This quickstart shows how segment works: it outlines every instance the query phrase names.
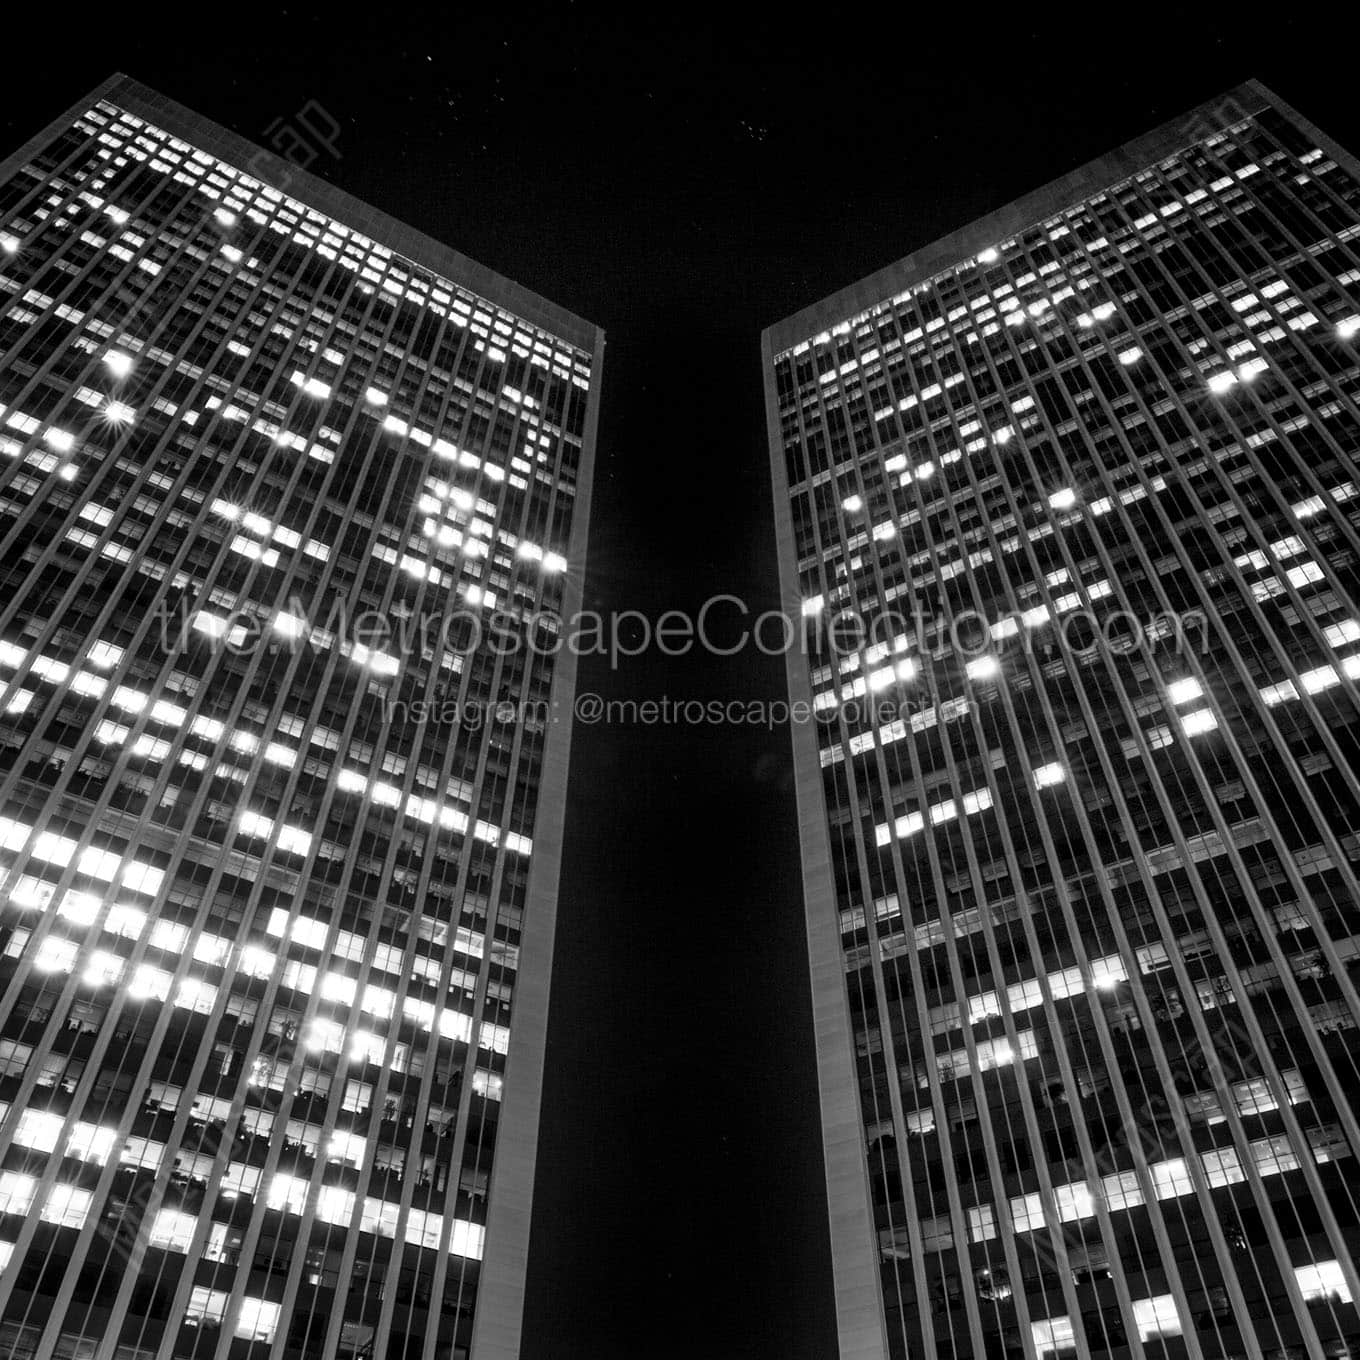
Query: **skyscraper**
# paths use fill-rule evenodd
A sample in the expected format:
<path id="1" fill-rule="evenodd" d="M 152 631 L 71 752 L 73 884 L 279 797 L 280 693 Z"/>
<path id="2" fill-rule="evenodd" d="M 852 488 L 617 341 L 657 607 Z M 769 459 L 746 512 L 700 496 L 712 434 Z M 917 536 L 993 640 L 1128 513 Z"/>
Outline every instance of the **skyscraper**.
<path id="1" fill-rule="evenodd" d="M 1360 895 L 1360 164 L 1259 85 L 1250 84 L 887 268 L 765 333 L 764 367 L 782 587 L 808 643 L 788 656 L 789 691 L 814 714 L 793 736 L 841 1357 L 1325 1357 L 1360 1353 L 1357 1195 Z"/>
<path id="2" fill-rule="evenodd" d="M 112 79 L 0 166 L 0 868 L 0 1356 L 513 1358 L 519 1342 L 575 666 L 555 622 L 580 602 L 603 339 L 596 328 L 123 77 Z"/>

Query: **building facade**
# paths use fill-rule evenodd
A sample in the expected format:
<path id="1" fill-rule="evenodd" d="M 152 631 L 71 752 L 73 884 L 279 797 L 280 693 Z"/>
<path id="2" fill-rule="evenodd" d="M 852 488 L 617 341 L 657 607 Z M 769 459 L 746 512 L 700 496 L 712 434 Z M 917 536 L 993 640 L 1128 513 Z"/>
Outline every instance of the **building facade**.
<path id="1" fill-rule="evenodd" d="M 128 80 L 117 76 L 0 166 L 0 863 L 0 1356 L 507 1359 L 518 1355 L 574 676 L 553 621 L 579 606 L 603 340 L 596 328 Z"/>
<path id="2" fill-rule="evenodd" d="M 1320 1360 L 1360 1353 L 1357 1193 L 1360 901 L 1360 164 L 1261 87 L 1251 83 L 767 331 L 764 367 L 782 587 L 808 642 L 788 659 L 790 693 L 815 716 L 793 735 L 840 1351 L 844 1360 L 1089 1355 Z"/>

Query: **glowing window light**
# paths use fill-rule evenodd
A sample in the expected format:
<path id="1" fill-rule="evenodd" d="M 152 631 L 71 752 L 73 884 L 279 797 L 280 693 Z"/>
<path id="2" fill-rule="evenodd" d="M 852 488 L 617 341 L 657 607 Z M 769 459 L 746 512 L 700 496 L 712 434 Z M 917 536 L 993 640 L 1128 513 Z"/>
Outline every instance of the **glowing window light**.
<path id="1" fill-rule="evenodd" d="M 1000 664 L 997 658 L 993 656 L 983 656 L 968 662 L 966 666 L 966 673 L 971 680 L 985 680 L 993 678 L 1000 673 Z"/>
<path id="2" fill-rule="evenodd" d="M 918 810 L 906 814 L 895 821 L 892 830 L 899 839 L 904 839 L 916 834 L 925 828 L 925 814 Z M 887 827 L 881 827 L 879 844 L 887 844 L 890 838 Z"/>
<path id="3" fill-rule="evenodd" d="M 75 941 L 49 936 L 40 945 L 34 959 L 34 967 L 41 972 L 70 972 L 74 966 L 77 953 L 77 945 Z"/>
<path id="4" fill-rule="evenodd" d="M 74 436 L 67 432 L 54 427 L 47 430 L 44 434 L 44 440 L 51 448 L 61 453 L 69 452 L 74 446 L 75 442 Z"/>
<path id="5" fill-rule="evenodd" d="M 400 664 L 396 658 L 382 651 L 370 649 L 361 643 L 354 643 L 352 657 L 354 661 L 371 669 L 382 676 L 394 676 L 400 668 Z"/>
<path id="6" fill-rule="evenodd" d="M 1173 1296 L 1168 1294 L 1134 1301 L 1133 1305 L 1134 1319 L 1141 1342 L 1163 1337 L 1174 1337 L 1182 1335 L 1182 1326 Z"/>
<path id="7" fill-rule="evenodd" d="M 1184 734 L 1192 737 L 1215 729 L 1218 725 L 1216 717 L 1211 710 L 1205 709 L 1183 715 L 1181 721 Z"/>
<path id="8" fill-rule="evenodd" d="M 1323 580 L 1324 575 L 1320 566 L 1314 562 L 1308 562 L 1299 566 L 1288 569 L 1286 573 L 1287 581 L 1296 588 L 1300 589 L 1307 585 Z"/>
<path id="9" fill-rule="evenodd" d="M 66 1155 L 101 1165 L 106 1165 L 117 1142 L 116 1129 L 80 1121 L 74 1125 L 67 1140 Z"/>
<path id="10" fill-rule="evenodd" d="M 231 263 L 235 264 L 240 262 L 243 258 L 243 254 L 241 250 L 231 245 L 224 244 L 221 249 L 221 254 Z"/>
<path id="11" fill-rule="evenodd" d="M 984 264 L 989 264 L 995 262 L 999 257 L 999 253 L 997 249 L 993 247 L 983 250 L 977 257 L 977 262 Z"/>
<path id="12" fill-rule="evenodd" d="M 861 496 L 857 494 L 852 494 L 844 499 L 842 503 L 843 509 L 848 512 L 853 513 L 857 512 L 863 509 L 863 500 Z"/>
<path id="13" fill-rule="evenodd" d="M 550 573 L 559 573 L 565 570 L 567 566 L 566 559 L 558 553 L 549 552 L 543 556 L 543 569 Z"/>
<path id="14" fill-rule="evenodd" d="M 273 832 L 273 823 L 270 819 L 247 809 L 241 815 L 239 822 L 239 833 L 250 836 L 266 838 Z"/>
<path id="15" fill-rule="evenodd" d="M 364 395 L 364 399 L 367 404 L 375 406 L 385 406 L 388 401 L 387 395 L 374 387 L 369 386 Z"/>
<path id="16" fill-rule="evenodd" d="M 1255 358 L 1239 366 L 1237 371 L 1239 379 L 1243 382 L 1249 383 L 1262 373 L 1267 371 L 1268 365 L 1264 359 Z"/>
<path id="17" fill-rule="evenodd" d="M 895 676 L 901 681 L 909 681 L 915 678 L 918 669 L 915 661 L 910 658 L 904 658 L 895 665 Z"/>
<path id="18" fill-rule="evenodd" d="M 22 1113 L 13 1134 L 14 1141 L 22 1146 L 48 1152 L 55 1150 L 63 1125 L 62 1116 L 46 1111 L 29 1109 Z"/>
<path id="19" fill-rule="evenodd" d="M 307 628 L 306 620 L 296 615 L 286 612 L 282 612 L 274 618 L 273 626 L 276 631 L 290 638 L 297 638 L 303 636 Z"/>
<path id="20" fill-rule="evenodd" d="M 137 908 L 116 905 L 110 909 L 105 921 L 105 931 L 121 938 L 138 939 L 147 925 L 147 914 Z"/>
<path id="21" fill-rule="evenodd" d="M 1074 506 L 1077 498 L 1075 491 L 1071 488 L 1062 488 L 1049 496 L 1048 503 L 1051 508 L 1060 511 L 1068 510 Z"/>
<path id="22" fill-rule="evenodd" d="M 930 479 L 935 473 L 935 464 L 928 461 L 920 465 L 917 469 L 915 474 L 918 481 L 924 481 Z"/>
<path id="23" fill-rule="evenodd" d="M 1294 1273 L 1305 1302 L 1332 1301 L 1347 1304 L 1352 1303 L 1352 1294 L 1340 1263 L 1335 1260 L 1326 1260 L 1294 1267 Z"/>
<path id="24" fill-rule="evenodd" d="M 130 423 L 135 417 L 135 410 L 125 403 L 110 400 L 104 409 L 104 413 L 107 419 L 114 424 L 121 425 Z"/>
<path id="25" fill-rule="evenodd" d="M 198 1220 L 195 1215 L 172 1209 L 163 1209 L 156 1214 L 149 1231 L 148 1240 L 150 1245 L 182 1253 L 188 1252 Z"/>
<path id="26" fill-rule="evenodd" d="M 289 853 L 300 855 L 305 855 L 310 848 L 313 836 L 300 828 L 284 825 L 280 830 L 277 843 L 280 850 Z"/>
<path id="27" fill-rule="evenodd" d="M 320 399 L 329 398 L 333 392 L 330 385 L 314 377 L 306 380 L 302 385 L 302 391 L 309 396 Z"/>
<path id="28" fill-rule="evenodd" d="M 1036 789 L 1042 789 L 1064 782 L 1066 777 L 1066 773 L 1061 763 L 1053 762 L 1036 768 L 1033 772 L 1033 778 Z"/>
<path id="29" fill-rule="evenodd" d="M 1336 336 L 1343 341 L 1348 341 L 1360 333 L 1360 316 L 1352 316 L 1343 319 L 1336 324 Z"/>
<path id="30" fill-rule="evenodd" d="M 164 1000 L 168 997 L 171 978 L 171 974 L 153 965 L 143 964 L 136 968 L 128 984 L 128 992 L 133 998 L 145 1000 L 149 999 Z"/>
<path id="31" fill-rule="evenodd" d="M 1237 375 L 1229 370 L 1213 375 L 1208 381 L 1209 391 L 1215 395 L 1223 395 L 1238 383 Z"/>
<path id="32" fill-rule="evenodd" d="M 120 957 L 105 951 L 95 951 L 89 958 L 81 979 L 84 984 L 95 987 L 113 985 L 119 982 L 123 974 L 124 962 Z"/>
<path id="33" fill-rule="evenodd" d="M 1172 703 L 1178 705 L 1188 702 L 1201 696 L 1203 691 L 1199 681 L 1194 677 L 1186 677 L 1172 682 L 1168 688 L 1168 693 Z"/>
<path id="34" fill-rule="evenodd" d="M 36 1178 L 17 1172 L 7 1171 L 0 1174 L 0 1212 L 24 1214 L 31 1208 L 37 1184 Z"/>
<path id="35" fill-rule="evenodd" d="M 8 255 L 12 255 L 16 253 L 20 246 L 20 242 L 18 238 L 9 233 L 0 233 L 0 251 Z"/>
<path id="36" fill-rule="evenodd" d="M 115 378 L 124 379 L 131 373 L 133 366 L 133 358 L 124 352 L 109 349 L 103 356 L 103 361 Z"/>
<path id="37" fill-rule="evenodd" d="M 236 214 L 223 207 L 219 207 L 214 210 L 214 218 L 221 225 L 225 227 L 230 227 L 235 225 L 237 221 Z"/>
<path id="38" fill-rule="evenodd" d="M 61 467 L 58 474 L 63 481 L 73 481 L 77 473 L 77 468 L 72 464 L 67 463 Z"/>

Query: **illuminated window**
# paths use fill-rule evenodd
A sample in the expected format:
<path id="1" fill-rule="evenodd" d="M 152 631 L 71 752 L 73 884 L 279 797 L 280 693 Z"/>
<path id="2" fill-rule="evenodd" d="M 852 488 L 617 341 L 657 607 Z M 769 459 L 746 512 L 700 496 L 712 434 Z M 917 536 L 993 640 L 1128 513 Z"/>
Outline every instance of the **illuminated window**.
<path id="1" fill-rule="evenodd" d="M 1037 1354 L 1040 1358 L 1057 1355 L 1076 1348 L 1075 1334 L 1072 1321 L 1067 1315 L 1050 1318 L 1031 1322 L 1031 1332 L 1034 1346 Z"/>
<path id="2" fill-rule="evenodd" d="M 1055 762 L 1036 768 L 1033 772 L 1035 787 L 1041 789 L 1063 782 L 1065 778 L 1065 770 L 1061 764 Z"/>
<path id="3" fill-rule="evenodd" d="M 1293 1268 L 1295 1277 L 1305 1302 L 1322 1301 L 1347 1304 L 1352 1303 L 1352 1294 L 1340 1263 L 1335 1260 L 1326 1260 Z"/>
<path id="4" fill-rule="evenodd" d="M 148 1238 L 150 1245 L 187 1254 L 198 1221 L 193 1215 L 172 1209 L 163 1209 L 156 1214 L 150 1229 Z"/>
<path id="5" fill-rule="evenodd" d="M 187 1325 L 219 1326 L 224 1318 L 229 1298 L 227 1293 L 210 1289 L 204 1286 L 195 1286 L 192 1290 L 187 1306 L 184 1320 Z"/>
<path id="6" fill-rule="evenodd" d="M 1151 1298 L 1133 1301 L 1134 1318 L 1140 1340 L 1147 1341 L 1162 1337 L 1174 1337 L 1182 1335 L 1182 1326 L 1173 1296 L 1169 1295 L 1160 1295 Z"/>
<path id="7" fill-rule="evenodd" d="M 1188 736 L 1195 736 L 1215 729 L 1218 725 L 1216 717 L 1211 710 L 1203 709 L 1183 715 L 1181 720 L 1183 731 Z"/>
<path id="8" fill-rule="evenodd" d="M 1168 687 L 1168 694 L 1173 704 L 1179 705 L 1201 696 L 1203 692 L 1199 681 L 1193 677 L 1186 677 L 1172 682 Z"/>

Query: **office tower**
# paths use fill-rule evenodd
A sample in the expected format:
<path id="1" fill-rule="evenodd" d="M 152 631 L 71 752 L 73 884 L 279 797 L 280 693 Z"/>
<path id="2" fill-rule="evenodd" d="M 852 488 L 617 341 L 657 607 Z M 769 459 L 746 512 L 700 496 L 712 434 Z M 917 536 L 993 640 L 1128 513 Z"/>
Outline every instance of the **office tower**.
<path id="1" fill-rule="evenodd" d="M 442 1360 L 518 1355 L 574 675 L 553 620 L 578 607 L 603 338 L 594 327 L 132 82 L 115 77 L 21 150 L 0 172 L 0 729 L 4 907 L 0 919 L 0 1356 L 15 1357 L 303 1357 Z"/>
<path id="2" fill-rule="evenodd" d="M 1360 942 L 1360 408 L 1360 164 L 1254 83 L 999 211 L 775 327 L 765 335 L 765 376 L 783 594 L 810 641 L 788 658 L 791 695 L 816 711 L 793 735 L 841 1357 L 1337 1357 L 1357 1350 L 1357 946 Z"/>

